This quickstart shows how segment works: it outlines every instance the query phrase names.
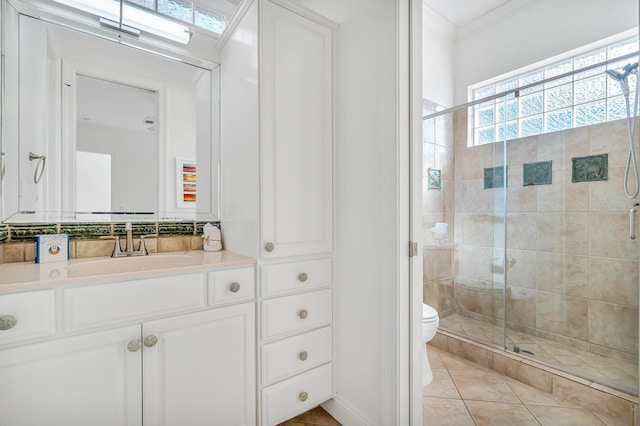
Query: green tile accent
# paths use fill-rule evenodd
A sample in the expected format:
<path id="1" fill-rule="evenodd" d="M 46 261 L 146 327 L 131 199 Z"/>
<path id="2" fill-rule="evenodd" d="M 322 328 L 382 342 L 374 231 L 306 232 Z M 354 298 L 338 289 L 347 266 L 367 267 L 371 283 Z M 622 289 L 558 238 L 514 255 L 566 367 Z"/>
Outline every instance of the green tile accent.
<path id="1" fill-rule="evenodd" d="M 194 235 L 195 228 L 193 222 L 182 222 L 176 223 L 166 222 L 162 222 L 158 224 L 158 235 Z"/>
<path id="2" fill-rule="evenodd" d="M 548 185 L 552 183 L 552 161 L 541 161 L 543 162 L 527 163 L 523 163 L 523 186 L 538 185 Z"/>
<path id="3" fill-rule="evenodd" d="M 157 223 L 149 222 L 132 223 L 133 236 L 142 235 L 157 234 L 166 236 L 173 235 L 201 235 L 205 224 L 210 223 L 220 229 L 220 222 L 161 222 Z M 60 233 L 68 234 L 73 239 L 97 239 L 102 236 L 109 235 L 125 235 L 125 223 L 116 223 L 105 222 L 101 223 L 59 223 Z M 26 241 L 33 240 L 37 234 L 58 234 L 58 224 L 53 223 L 45 224 L 22 224 L 0 225 L 0 244 L 10 241 Z"/>
<path id="4" fill-rule="evenodd" d="M 132 231 L 133 235 L 147 235 L 156 234 L 156 223 L 148 223 L 142 222 L 144 223 L 132 223 Z M 126 233 L 125 229 L 126 223 L 118 223 L 114 225 L 114 235 L 125 235 Z"/>
<path id="5" fill-rule="evenodd" d="M 111 235 L 111 225 L 108 223 L 62 223 L 60 226 L 61 233 L 68 234 L 70 235 L 72 239 L 97 239 L 103 236 L 107 236 Z"/>
<path id="6" fill-rule="evenodd" d="M 428 171 L 428 188 L 431 189 L 436 189 L 440 190 L 441 188 L 441 171 L 442 170 L 429 168 Z"/>
<path id="7" fill-rule="evenodd" d="M 489 168 L 484 168 L 484 189 L 502 188 L 506 187 L 506 183 L 505 172 L 508 167 L 502 166 L 497 167 Z"/>
<path id="8" fill-rule="evenodd" d="M 56 234 L 58 233 L 56 224 L 18 224 L 14 225 L 9 225 L 9 233 L 11 241 L 18 241 L 33 240 L 36 235 L 51 234 Z"/>
<path id="9" fill-rule="evenodd" d="M 582 157 L 578 157 L 572 158 L 572 183 L 582 182 L 601 181 L 608 180 L 608 154 L 600 154 L 602 155 L 597 155 Z"/>

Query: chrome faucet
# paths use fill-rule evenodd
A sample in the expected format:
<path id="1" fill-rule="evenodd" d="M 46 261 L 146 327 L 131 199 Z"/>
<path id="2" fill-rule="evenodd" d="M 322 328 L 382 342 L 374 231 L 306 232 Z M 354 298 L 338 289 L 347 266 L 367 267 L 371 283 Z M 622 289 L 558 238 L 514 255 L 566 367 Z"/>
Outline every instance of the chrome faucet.
<path id="1" fill-rule="evenodd" d="M 145 243 L 145 237 L 156 237 L 156 234 L 144 235 L 139 236 L 140 242 L 137 250 L 134 250 L 133 239 L 133 231 L 131 222 L 127 222 L 125 225 L 126 238 L 124 252 L 122 249 L 120 243 L 120 236 L 104 236 L 100 238 L 115 239 L 115 245 L 111 257 L 115 258 L 139 256 L 146 256 L 148 253 Z"/>

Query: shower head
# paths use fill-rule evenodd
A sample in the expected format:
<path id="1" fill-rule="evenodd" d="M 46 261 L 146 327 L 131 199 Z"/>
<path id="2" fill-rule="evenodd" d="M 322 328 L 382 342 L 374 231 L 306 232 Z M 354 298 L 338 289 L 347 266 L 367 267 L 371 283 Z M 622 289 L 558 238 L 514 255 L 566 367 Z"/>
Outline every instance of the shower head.
<path id="1" fill-rule="evenodd" d="M 621 71 L 610 70 L 606 70 L 606 74 L 615 80 L 620 82 L 622 92 L 625 96 L 629 96 L 629 87 L 627 79 L 629 75 L 633 73 L 636 74 L 638 73 L 638 62 L 630 63 L 624 66 Z"/>
<path id="2" fill-rule="evenodd" d="M 608 70 L 606 72 L 609 76 L 618 81 L 626 80 L 629 74 L 633 73 L 637 74 L 638 70 L 638 62 L 633 63 L 626 64 L 622 69 L 622 71 Z"/>

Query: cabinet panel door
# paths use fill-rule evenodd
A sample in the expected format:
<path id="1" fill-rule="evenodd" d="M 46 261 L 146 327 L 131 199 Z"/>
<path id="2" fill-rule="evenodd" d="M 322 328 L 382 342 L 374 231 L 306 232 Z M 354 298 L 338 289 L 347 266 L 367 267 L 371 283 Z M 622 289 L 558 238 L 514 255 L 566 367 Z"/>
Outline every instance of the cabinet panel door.
<path id="1" fill-rule="evenodd" d="M 255 424 L 255 358 L 254 303 L 239 305 L 143 323 L 143 341 L 150 336 L 157 336 L 157 344 L 143 349 L 144 379 L 144 424 L 180 426 L 217 425 L 223 426 Z"/>
<path id="2" fill-rule="evenodd" d="M 331 30 L 265 0 L 261 22 L 262 50 L 261 86 L 262 170 L 262 256 L 268 258 L 330 252 L 332 247 L 332 37 Z M 266 248 L 271 243 L 271 250 Z"/>
<path id="3" fill-rule="evenodd" d="M 45 425 L 50 426 L 118 426 L 142 425 L 142 389 L 141 385 L 142 359 L 140 350 L 132 352 L 127 349 L 128 341 L 140 339 L 140 325 L 124 328 L 8 349 L 0 350 L 0 425 L 13 426 Z"/>

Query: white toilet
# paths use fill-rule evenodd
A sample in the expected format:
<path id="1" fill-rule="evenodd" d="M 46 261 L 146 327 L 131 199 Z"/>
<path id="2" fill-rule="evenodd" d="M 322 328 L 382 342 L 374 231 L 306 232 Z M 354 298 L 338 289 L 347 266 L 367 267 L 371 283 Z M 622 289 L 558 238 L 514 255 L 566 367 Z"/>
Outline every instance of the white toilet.
<path id="1" fill-rule="evenodd" d="M 427 304 L 423 304 L 422 334 L 423 334 L 424 361 L 423 370 L 423 386 L 430 384 L 433 378 L 433 374 L 430 365 L 427 352 L 426 345 L 435 336 L 439 323 L 439 319 L 438 312 L 433 308 Z"/>

